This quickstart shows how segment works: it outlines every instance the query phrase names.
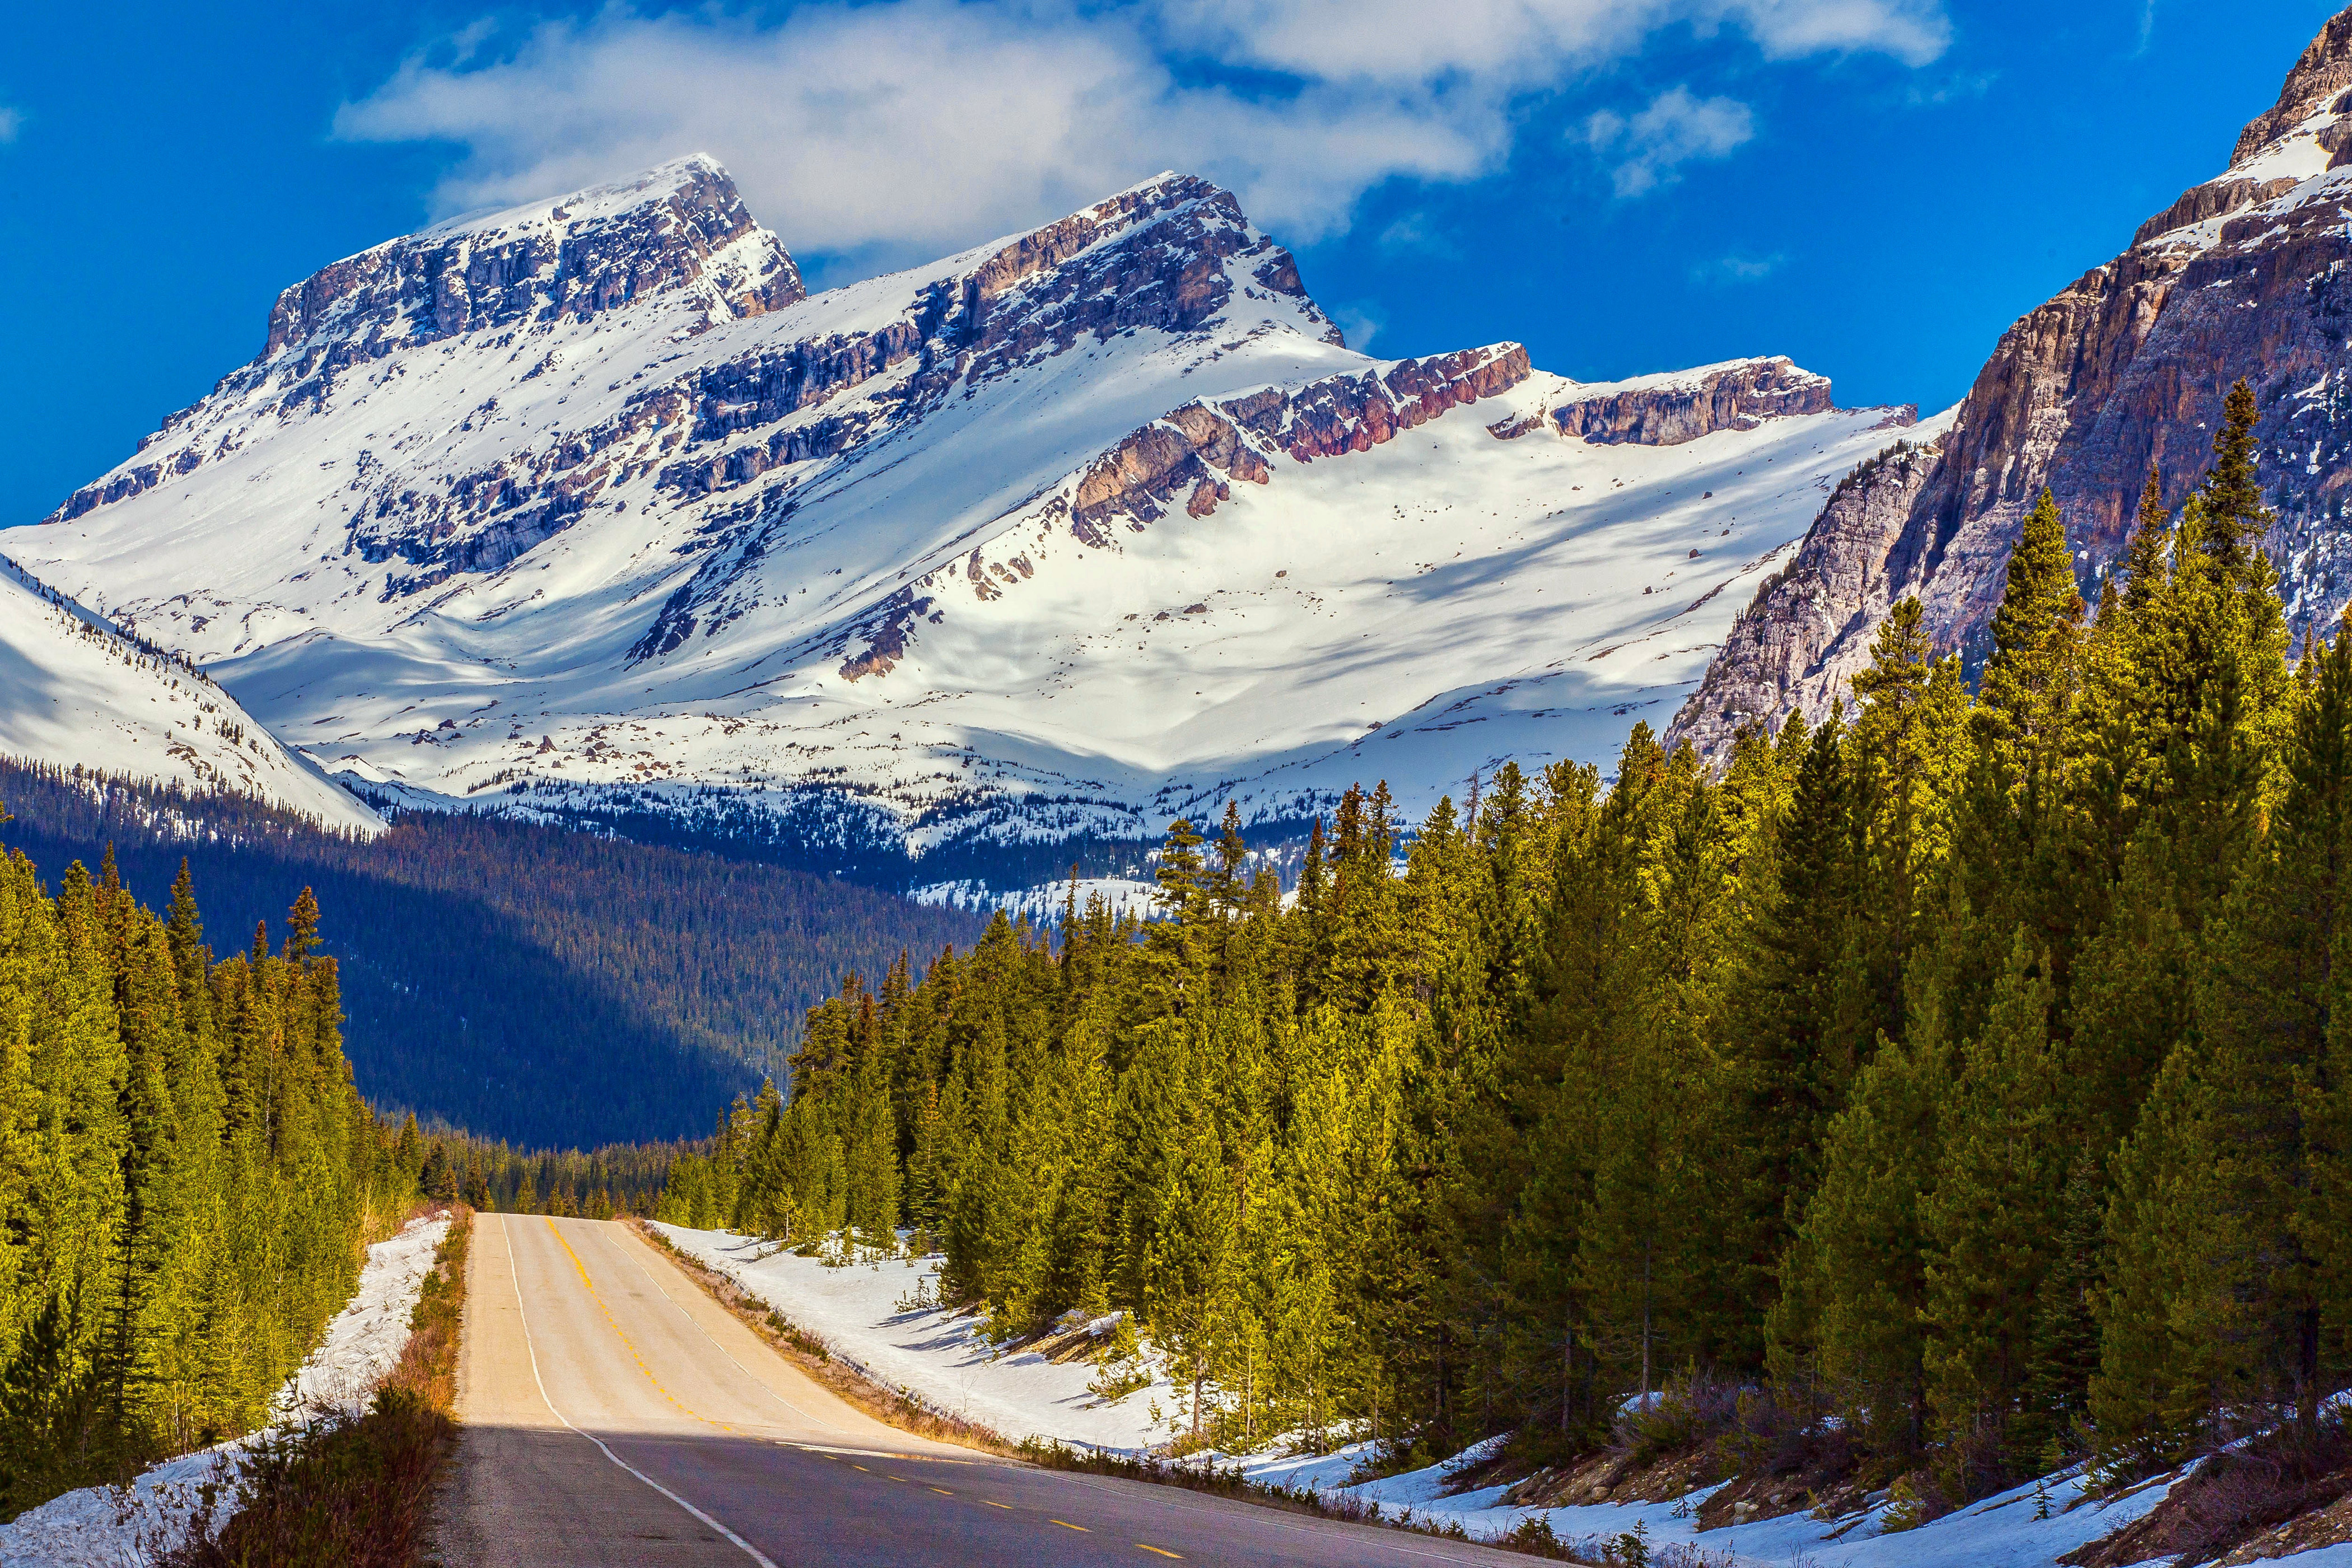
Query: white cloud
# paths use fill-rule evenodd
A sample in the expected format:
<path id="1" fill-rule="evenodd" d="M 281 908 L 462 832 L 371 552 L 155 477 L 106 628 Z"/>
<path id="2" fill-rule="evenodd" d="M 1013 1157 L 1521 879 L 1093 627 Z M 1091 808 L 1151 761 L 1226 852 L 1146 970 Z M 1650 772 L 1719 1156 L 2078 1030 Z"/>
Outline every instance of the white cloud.
<path id="1" fill-rule="evenodd" d="M 1948 29 L 1939 0 L 1459 0 L 1445 7 L 1380 0 L 869 0 L 803 5 L 772 26 L 711 10 L 649 16 L 615 5 L 585 23 L 551 23 L 507 39 L 478 23 L 340 112 L 337 133 L 359 141 L 446 141 L 463 151 L 436 198 L 443 212 L 557 194 L 703 149 L 729 164 L 755 213 L 796 250 L 887 265 L 1030 226 L 1170 166 L 1200 172 L 1234 188 L 1254 217 L 1297 243 L 1345 227 L 1357 197 L 1385 180 L 1461 181 L 1494 171 L 1508 153 L 1521 99 L 1637 49 L 1660 27 L 1737 28 L 1769 58 L 1872 50 L 1916 65 L 1941 52 Z M 1687 156 L 1658 139 L 1650 153 L 1627 141 L 1622 161 L 1647 159 L 1653 184 Z M 1236 69 L 1249 73 L 1249 91 L 1218 84 Z"/>
<path id="2" fill-rule="evenodd" d="M 21 110 L 0 105 L 0 144 L 11 143 L 16 141 L 21 130 L 24 119 Z"/>
<path id="3" fill-rule="evenodd" d="M 1775 253 L 1766 257 L 1748 257 L 1737 254 L 1729 255 L 1693 267 L 1691 274 L 1694 282 L 1725 284 L 1759 282 L 1777 272 L 1787 260 L 1783 253 Z"/>
<path id="4" fill-rule="evenodd" d="M 438 194 L 445 211 L 534 197 L 616 177 L 698 148 L 713 153 L 735 173 L 752 208 L 793 247 L 838 252 L 876 247 L 930 255 L 941 245 L 973 242 L 1072 210 L 1168 166 L 1208 169 L 1236 188 L 1248 205 L 1307 237 L 1341 225 L 1357 193 L 1390 174 L 1462 179 L 1488 165 L 1507 142 L 1499 104 L 1434 112 L 1407 95 L 1307 88 L 1281 104 L 1253 102 L 1217 89 L 1181 87 L 1134 26 L 1118 18 L 1048 17 L 995 4 L 884 0 L 877 5 L 803 7 L 777 27 L 610 12 L 587 26 L 544 25 L 502 60 L 441 68 L 413 60 L 372 96 L 341 110 L 336 131 L 356 140 L 456 142 L 467 153 Z"/>
<path id="5" fill-rule="evenodd" d="M 1369 353 L 1371 344 L 1387 324 L 1387 313 L 1370 302 L 1360 301 L 1335 307 L 1331 318 L 1340 329 L 1349 346 L 1360 353 Z"/>
<path id="6" fill-rule="evenodd" d="M 1726 97 L 1697 98 L 1680 85 L 1663 93 L 1629 119 L 1609 110 L 1595 113 L 1584 123 L 1583 137 L 1595 151 L 1614 161 L 1613 177 L 1620 196 L 1641 195 L 1679 178 L 1679 166 L 1687 162 L 1722 158 L 1755 137 L 1754 114 L 1747 104 Z"/>
<path id="7" fill-rule="evenodd" d="M 1425 211 L 1415 210 L 1402 215 L 1384 227 L 1378 237 L 1379 247 L 1386 253 L 1418 252 L 1446 258 L 1454 258 L 1460 254 L 1458 246 Z"/>
<path id="8" fill-rule="evenodd" d="M 1457 75 L 1528 85 L 1554 81 L 1567 71 L 1632 54 L 1654 32 L 1680 24 L 1709 31 L 1729 26 L 1749 35 L 1769 58 L 1788 58 L 1816 53 L 1880 52 L 1919 66 L 1939 56 L 1948 42 L 1949 26 L 1939 0 L 1453 0 L 1436 6 L 1421 0 L 1160 0 L 1172 32 L 1210 47 L 1217 56 L 1317 79 L 1419 83 Z"/>

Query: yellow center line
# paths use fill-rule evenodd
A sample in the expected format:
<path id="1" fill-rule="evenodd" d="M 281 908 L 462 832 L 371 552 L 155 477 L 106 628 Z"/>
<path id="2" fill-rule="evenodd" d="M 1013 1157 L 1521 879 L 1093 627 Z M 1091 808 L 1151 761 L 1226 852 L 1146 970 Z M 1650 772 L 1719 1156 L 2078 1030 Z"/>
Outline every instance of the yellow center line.
<path id="1" fill-rule="evenodd" d="M 1139 1549 L 1171 1559 L 1182 1560 L 1180 1554 L 1146 1543 L 1139 1542 L 1136 1543 Z"/>
<path id="2" fill-rule="evenodd" d="M 1008 1505 L 990 1500 L 982 1500 L 986 1506 L 995 1507 L 1008 1511 L 1012 1510 L 1012 1505 Z"/>
<path id="3" fill-rule="evenodd" d="M 853 1463 L 852 1468 L 869 1474 L 873 1473 L 866 1467 Z"/>
<path id="4" fill-rule="evenodd" d="M 1089 1528 L 1056 1519 L 1051 1519 L 1050 1521 L 1064 1528 L 1083 1532 L 1090 1532 Z"/>
<path id="5" fill-rule="evenodd" d="M 550 1231 L 571 1260 L 583 1286 L 617 1338 L 621 1341 L 656 1391 L 677 1409 L 693 1419 L 730 1433 L 736 1430 L 731 1426 L 701 1415 L 679 1400 L 663 1386 L 640 1352 L 621 1326 L 596 1288 L 580 1258 L 556 1226 L 551 1217 L 542 1216 Z"/>
<path id="6" fill-rule="evenodd" d="M 930 1486 L 929 1489 L 940 1495 L 952 1497 L 956 1495 L 947 1489 Z"/>

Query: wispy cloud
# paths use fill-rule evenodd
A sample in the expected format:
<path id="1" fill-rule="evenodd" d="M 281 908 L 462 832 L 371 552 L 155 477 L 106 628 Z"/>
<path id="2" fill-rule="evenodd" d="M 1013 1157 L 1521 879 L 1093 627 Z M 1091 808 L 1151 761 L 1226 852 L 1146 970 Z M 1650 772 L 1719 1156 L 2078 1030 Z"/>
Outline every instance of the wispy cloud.
<path id="1" fill-rule="evenodd" d="M 1904 94 L 1905 103 L 1913 108 L 1938 106 L 1983 97 L 2000 78 L 1998 70 L 1956 74 L 1937 81 L 1911 83 Z"/>
<path id="2" fill-rule="evenodd" d="M 1753 257 L 1733 254 L 1695 266 L 1690 271 L 1693 280 L 1700 283 L 1724 285 L 1759 282 L 1779 271 L 1788 259 L 1783 252 L 1768 256 Z"/>
<path id="3" fill-rule="evenodd" d="M 1639 196 L 1679 179 L 1682 163 L 1722 158 L 1755 137 L 1755 115 L 1747 104 L 1727 97 L 1698 98 L 1680 85 L 1662 94 L 1629 118 L 1606 110 L 1590 116 L 1582 130 L 1583 139 L 1599 153 L 1612 163 L 1615 191 L 1621 197 Z"/>
<path id="4" fill-rule="evenodd" d="M 11 107 L 0 106 L 0 144 L 13 143 L 18 138 L 24 121 L 23 112 Z"/>
<path id="5" fill-rule="evenodd" d="M 1447 258 L 1458 257 L 1459 247 L 1425 211 L 1415 210 L 1399 216 L 1384 227 L 1378 237 L 1379 247 L 1386 253 L 1418 252 Z"/>
<path id="6" fill-rule="evenodd" d="M 1387 180 L 1463 181 L 1494 172 L 1508 158 L 1526 100 L 1638 52 L 1654 35 L 1679 26 L 1739 33 L 1768 61 L 1873 52 L 1916 67 L 1940 57 L 1950 35 L 1943 0 L 1477 0 L 1435 8 L 1417 0 L 942 0 L 818 1 L 766 22 L 717 7 L 654 15 L 614 5 L 588 20 L 493 30 L 478 23 L 419 55 L 337 117 L 337 133 L 353 140 L 452 142 L 462 153 L 436 196 L 442 211 L 544 195 L 619 176 L 699 148 L 733 170 L 754 210 L 797 249 L 913 256 L 1033 225 L 1171 165 L 1202 173 L 1235 189 L 1254 216 L 1301 241 L 1346 226 L 1360 195 Z M 1748 135 L 1742 105 L 1681 94 L 1690 112 L 1671 126 L 1649 110 L 1621 124 L 1622 179 L 1649 189 L 1689 157 L 1717 156 Z"/>
<path id="7" fill-rule="evenodd" d="M 1332 312 L 1334 321 L 1340 328 L 1349 347 L 1360 353 L 1366 353 L 1388 322 L 1387 313 L 1367 300 L 1339 305 Z"/>
<path id="8" fill-rule="evenodd" d="M 2151 47 L 2157 11 L 2157 0 L 2144 0 L 2136 45 L 2131 53 L 2132 58 L 2143 57 Z"/>

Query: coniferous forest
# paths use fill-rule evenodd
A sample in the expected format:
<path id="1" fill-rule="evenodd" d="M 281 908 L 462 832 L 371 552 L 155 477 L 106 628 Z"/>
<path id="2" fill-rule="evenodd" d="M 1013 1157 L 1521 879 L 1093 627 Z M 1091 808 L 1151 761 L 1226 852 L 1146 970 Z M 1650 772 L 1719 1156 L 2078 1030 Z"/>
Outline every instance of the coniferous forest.
<path id="1" fill-rule="evenodd" d="M 319 952 L 320 906 L 307 889 L 294 904 L 279 943 L 262 927 L 216 962 L 184 868 L 161 916 L 124 891 L 110 858 L 95 879 L 76 860 L 49 892 L 26 856 L 0 856 L 0 1520 L 68 1488 L 121 1479 L 149 1461 L 250 1429 L 353 1289 L 364 1243 L 384 1234 L 412 1207 L 417 1170 L 398 1161 L 394 1136 L 356 1093 L 341 1047 L 338 964 Z"/>
<path id="2" fill-rule="evenodd" d="M 277 914 L 307 884 L 333 914 L 320 940 L 341 960 L 349 1051 L 360 1088 L 381 1110 L 416 1112 L 483 1136 L 553 1148 L 672 1139 L 705 1130 L 710 1106 L 779 1068 L 797 1038 L 803 1013 L 853 969 L 876 970 L 903 946 L 924 952 L 978 932 L 974 917 L 798 871 L 551 827 L 463 815 L 406 814 L 373 843 L 343 838 L 264 805 L 0 763 L 0 792 L 18 816 L 0 837 L 47 866 L 116 854 L 125 883 L 160 902 L 184 859 L 219 917 L 244 924 Z"/>
<path id="3" fill-rule="evenodd" d="M 2352 1373 L 2352 1012 L 2336 1005 L 2352 978 L 2352 636 L 2289 650 L 2253 469 L 2253 400 L 2242 384 L 2193 494 L 2143 497 L 2126 562 L 2084 603 L 2052 501 L 2026 520 L 1975 690 L 1903 605 L 1843 705 L 1747 735 L 1720 778 L 1637 729 L 1608 788 L 1592 769 L 1504 770 L 1402 835 L 1382 789 L 1348 795 L 1287 899 L 1246 850 L 1231 810 L 1219 839 L 1174 824 L 1159 872 L 1165 918 L 1141 926 L 1074 906 L 1051 931 L 998 920 L 972 948 L 846 988 L 812 1016 L 789 1082 L 726 1117 L 714 1150 L 674 1167 L 664 1215 L 793 1239 L 916 1226 L 944 1250 L 943 1289 L 1019 1334 L 1077 1310 L 1128 1309 L 1186 1388 L 1185 1433 L 1218 1442 L 1353 1426 L 1414 1458 L 1509 1431 L 1530 1454 L 1573 1455 L 1631 1411 L 1690 1410 L 1696 1388 L 1739 1390 L 1729 1423 L 1797 1443 L 1834 1440 L 1859 1474 L 1957 1502 L 2087 1456 L 2122 1476 L 2285 1412 L 2307 1427 Z"/>

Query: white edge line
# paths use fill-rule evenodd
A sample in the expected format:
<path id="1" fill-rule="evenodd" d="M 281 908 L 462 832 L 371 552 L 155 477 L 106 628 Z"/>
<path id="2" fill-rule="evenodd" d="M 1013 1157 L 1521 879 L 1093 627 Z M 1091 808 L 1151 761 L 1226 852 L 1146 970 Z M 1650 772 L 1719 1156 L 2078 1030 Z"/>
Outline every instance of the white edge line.
<path id="1" fill-rule="evenodd" d="M 1359 1540 L 1364 1546 L 1435 1561 L 1466 1564 L 1487 1561 L 1482 1557 L 1471 1557 L 1405 1544 L 1390 1537 L 1418 1533 L 1398 1526 L 1326 1518 L 1319 1525 L 1296 1522 L 1276 1516 L 1276 1510 L 1246 1497 L 1227 1497 L 1223 1500 L 1255 1511 L 1262 1523 L 1287 1532 Z M 1223 1494 L 1199 1494 L 1171 1484 L 1130 1479 L 1129 1487 L 1152 1487 L 1168 1494 L 1162 1500 L 1192 1511 L 1222 1512 L 1210 1499 Z M 1106 1479 L 1083 1472 L 1047 1470 L 1078 1484 L 1113 1496 L 1130 1497 L 1134 1494 L 1122 1488 L 1104 1484 Z M 1487 1552 L 1507 1552 L 1508 1549 L 1475 1540 L 1463 1543 Z M 1420 1537 L 1433 1542 L 1439 1538 Z"/>
<path id="2" fill-rule="evenodd" d="M 675 1298 L 628 1246 L 623 1245 L 619 1248 L 646 1276 L 662 1296 L 709 1342 L 730 1360 L 757 1387 L 788 1409 L 806 1419 L 845 1436 L 852 1436 L 849 1430 L 803 1409 L 772 1389 L 722 1344 Z M 635 1237 L 625 1225 L 622 1230 Z"/>
<path id="3" fill-rule="evenodd" d="M 545 1389 L 536 1358 L 511 1245 L 511 1236 L 501 1215 L 499 1230 L 508 1255 L 517 1299 L 519 1320 L 522 1326 L 534 1380 L 545 1405 L 567 1429 L 594 1444 L 611 1462 L 718 1532 L 764 1568 L 779 1568 L 778 1564 L 718 1520 L 619 1458 L 601 1439 L 575 1426 L 553 1405 Z"/>

